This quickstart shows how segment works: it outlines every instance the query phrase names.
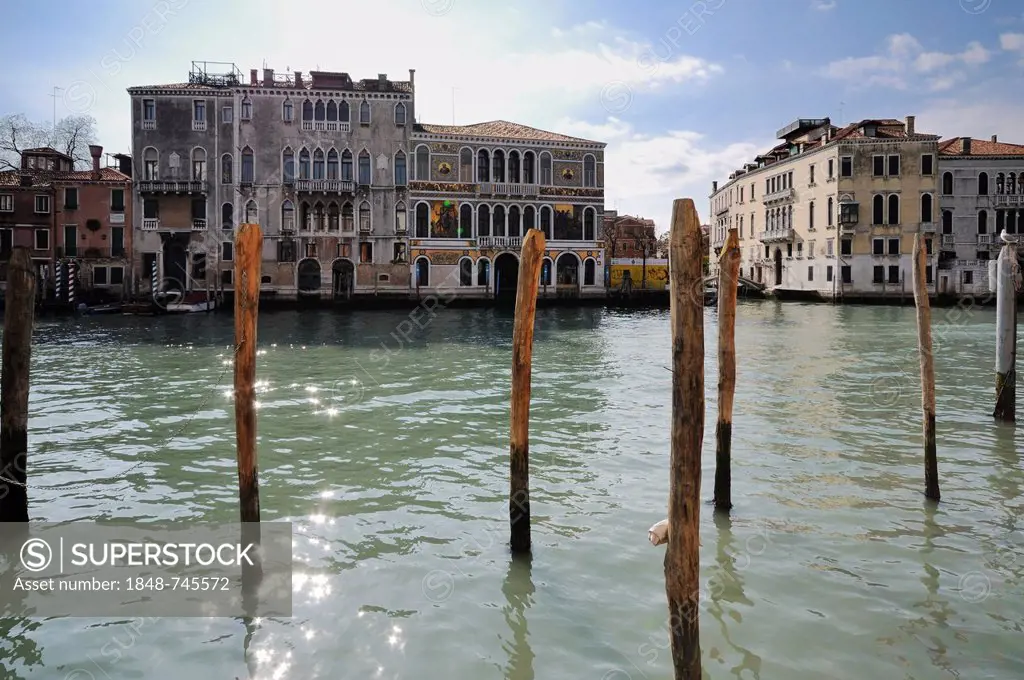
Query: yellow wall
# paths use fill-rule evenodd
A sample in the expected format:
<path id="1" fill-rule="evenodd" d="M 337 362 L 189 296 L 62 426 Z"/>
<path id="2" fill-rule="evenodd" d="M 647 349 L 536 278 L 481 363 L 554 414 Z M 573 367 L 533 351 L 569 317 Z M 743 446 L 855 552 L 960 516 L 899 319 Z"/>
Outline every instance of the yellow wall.
<path id="1" fill-rule="evenodd" d="M 631 276 L 634 288 L 640 288 L 644 274 L 644 267 L 640 265 L 623 265 L 613 264 L 610 271 L 611 287 L 616 289 L 621 285 L 625 271 L 629 271 Z M 666 289 L 668 278 L 668 265 L 662 264 L 648 264 L 646 268 L 646 289 Z"/>

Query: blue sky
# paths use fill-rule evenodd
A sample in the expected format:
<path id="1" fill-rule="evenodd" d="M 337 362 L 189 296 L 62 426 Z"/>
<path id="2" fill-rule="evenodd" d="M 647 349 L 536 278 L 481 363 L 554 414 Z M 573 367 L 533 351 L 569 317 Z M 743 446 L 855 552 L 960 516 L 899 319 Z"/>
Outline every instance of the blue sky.
<path id="1" fill-rule="evenodd" d="M 646 0 L 642 2 L 525 0 L 510 4 L 479 0 L 392 0 L 283 3 L 262 0 L 210 2 L 195 0 L 111 0 L 98 4 L 45 0 L 14 4 L 5 11 L 4 71 L 0 74 L 0 113 L 22 113 L 44 122 L 52 118 L 52 86 L 65 88 L 57 102 L 57 116 L 87 112 L 99 120 L 100 142 L 108 152 L 129 149 L 127 86 L 186 80 L 192 60 L 234 61 L 243 72 L 266 65 L 277 70 L 344 70 L 359 78 L 385 73 L 400 79 L 416 68 L 418 118 L 424 122 L 452 123 L 465 123 L 502 118 L 608 142 L 606 188 L 608 207 L 655 218 L 665 230 L 673 197 L 692 196 L 706 218 L 709 185 L 773 143 L 775 131 L 798 117 L 830 116 L 839 124 L 866 117 L 917 117 L 917 129 L 947 136 L 968 135 L 1024 142 L 1024 4 L 1016 0 Z M 54 36 L 71 36 L 65 43 L 40 40 L 40 25 Z"/>

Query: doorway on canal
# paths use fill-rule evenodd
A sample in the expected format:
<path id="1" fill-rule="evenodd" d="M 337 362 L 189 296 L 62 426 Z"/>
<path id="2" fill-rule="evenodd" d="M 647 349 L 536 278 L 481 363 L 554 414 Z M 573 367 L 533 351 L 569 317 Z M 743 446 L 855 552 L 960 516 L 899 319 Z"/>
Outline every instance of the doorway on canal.
<path id="1" fill-rule="evenodd" d="M 518 282 L 519 260 L 517 256 L 511 253 L 501 253 L 494 261 L 494 294 L 495 300 L 514 304 L 517 292 Z"/>
<path id="2" fill-rule="evenodd" d="M 174 291 L 182 295 L 188 290 L 189 243 L 191 239 L 191 232 L 162 232 L 163 250 L 162 256 L 163 262 L 163 279 L 159 288 L 166 292 Z"/>

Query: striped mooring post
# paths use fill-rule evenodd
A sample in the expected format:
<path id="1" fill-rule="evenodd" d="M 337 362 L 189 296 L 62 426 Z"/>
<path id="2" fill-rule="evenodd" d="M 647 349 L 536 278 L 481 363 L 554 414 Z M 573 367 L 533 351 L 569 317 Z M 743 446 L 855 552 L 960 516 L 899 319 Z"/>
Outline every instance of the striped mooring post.
<path id="1" fill-rule="evenodd" d="M 159 281 L 158 276 L 158 264 L 154 261 L 151 274 L 151 295 L 155 296 L 158 292 Z"/>
<path id="2" fill-rule="evenodd" d="M 62 290 L 64 282 L 65 262 L 58 262 L 55 267 L 54 277 L 55 293 L 55 299 L 59 302 L 62 298 Z"/>
<path id="3" fill-rule="evenodd" d="M 73 307 L 75 303 L 75 296 L 77 285 L 77 264 L 73 261 L 68 262 L 67 303 Z"/>

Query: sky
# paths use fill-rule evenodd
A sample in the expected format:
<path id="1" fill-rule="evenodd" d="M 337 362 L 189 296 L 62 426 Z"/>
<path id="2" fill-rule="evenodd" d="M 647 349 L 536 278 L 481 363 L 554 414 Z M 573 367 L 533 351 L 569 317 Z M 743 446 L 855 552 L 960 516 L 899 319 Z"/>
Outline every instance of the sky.
<path id="1" fill-rule="evenodd" d="M 606 208 L 654 219 L 659 232 L 667 230 L 673 198 L 692 197 L 706 222 L 711 184 L 775 144 L 775 132 L 797 118 L 831 117 L 837 125 L 865 118 L 916 118 L 919 132 L 1024 142 L 1024 4 L 1018 0 L 697 0 L 666 1 L 556 0 L 389 0 L 286 3 L 266 0 L 106 0 L 100 3 L 37 0 L 5 7 L 5 37 L 0 53 L 8 67 L 0 73 L 0 115 L 19 112 L 43 123 L 69 114 L 94 116 L 105 152 L 130 151 L 129 86 L 186 81 L 193 60 L 234 62 L 245 75 L 252 69 L 346 71 L 358 80 L 384 73 L 401 81 L 415 68 L 419 123 L 462 124 L 501 119 L 606 142 Z"/>

